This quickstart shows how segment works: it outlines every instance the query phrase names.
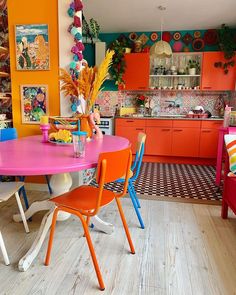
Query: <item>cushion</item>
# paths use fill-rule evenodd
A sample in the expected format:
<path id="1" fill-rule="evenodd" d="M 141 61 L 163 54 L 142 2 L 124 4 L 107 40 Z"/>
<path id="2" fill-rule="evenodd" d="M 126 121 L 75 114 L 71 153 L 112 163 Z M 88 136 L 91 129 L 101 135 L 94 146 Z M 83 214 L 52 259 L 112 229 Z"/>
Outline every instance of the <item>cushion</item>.
<path id="1" fill-rule="evenodd" d="M 228 134 L 224 136 L 225 143 L 229 158 L 229 167 L 231 172 L 227 175 L 230 176 L 236 176 L 236 135 L 230 134 Z"/>

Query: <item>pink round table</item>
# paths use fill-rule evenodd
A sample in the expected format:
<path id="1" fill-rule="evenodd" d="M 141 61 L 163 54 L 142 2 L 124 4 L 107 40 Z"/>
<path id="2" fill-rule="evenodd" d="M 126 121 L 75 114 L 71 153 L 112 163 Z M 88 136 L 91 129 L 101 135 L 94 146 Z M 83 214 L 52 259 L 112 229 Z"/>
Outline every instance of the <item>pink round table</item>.
<path id="1" fill-rule="evenodd" d="M 109 136 L 105 135 L 102 139 L 94 139 L 86 143 L 86 149 L 85 158 L 73 158 L 73 145 L 62 145 L 50 143 L 42 143 L 42 136 L 35 136 L 25 137 L 10 141 L 0 142 L 0 175 L 15 175 L 19 176 L 32 175 L 51 175 L 50 184 L 53 192 L 53 196 L 59 195 L 69 191 L 72 185 L 72 179 L 69 172 L 75 172 L 90 168 L 95 168 L 97 164 L 99 153 L 104 152 L 115 151 L 123 149 L 129 146 L 129 141 L 124 138 L 116 136 Z M 54 204 L 48 200 L 33 202 L 25 214 L 27 219 L 37 212 L 43 210 L 48 210 L 42 221 L 39 231 L 35 240 L 31 247 L 23 258 L 19 261 L 18 268 L 22 271 L 26 271 L 29 267 L 39 252 L 46 235 L 51 225 L 52 217 L 54 209 Z M 110 234 L 114 231 L 113 225 L 103 221 L 96 215 L 91 222 L 100 230 Z M 58 220 L 64 220 L 71 215 L 63 213 L 58 216 Z M 14 215 L 13 219 L 17 222 L 21 221 L 21 215 Z"/>

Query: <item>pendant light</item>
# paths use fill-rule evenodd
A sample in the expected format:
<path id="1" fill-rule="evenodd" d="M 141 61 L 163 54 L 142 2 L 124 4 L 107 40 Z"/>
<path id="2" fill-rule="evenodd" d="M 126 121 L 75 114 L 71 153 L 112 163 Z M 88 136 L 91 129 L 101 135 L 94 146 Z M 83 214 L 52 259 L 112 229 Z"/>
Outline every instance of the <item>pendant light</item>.
<path id="1" fill-rule="evenodd" d="M 161 16 L 161 40 L 152 45 L 152 46 L 150 49 L 150 56 L 154 58 L 156 57 L 163 58 L 170 58 L 172 55 L 172 50 L 170 44 L 167 42 L 162 40 L 163 24 L 163 19 Z M 160 6 L 158 8 L 161 12 L 167 9 L 165 8 L 167 7 Z"/>

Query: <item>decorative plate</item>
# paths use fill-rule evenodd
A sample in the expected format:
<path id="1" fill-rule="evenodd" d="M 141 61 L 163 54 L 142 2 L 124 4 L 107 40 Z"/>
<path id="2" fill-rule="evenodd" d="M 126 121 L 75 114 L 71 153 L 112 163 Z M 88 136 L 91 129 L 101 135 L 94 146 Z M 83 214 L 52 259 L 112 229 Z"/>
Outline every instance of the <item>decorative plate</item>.
<path id="1" fill-rule="evenodd" d="M 142 34 L 138 37 L 137 41 L 141 41 L 143 46 L 144 45 L 145 45 L 149 39 L 149 37 L 145 34 L 144 33 Z"/>
<path id="2" fill-rule="evenodd" d="M 168 42 L 169 43 L 172 39 L 172 34 L 171 33 L 167 31 L 168 32 L 163 32 L 162 36 L 162 40 Z"/>
<path id="3" fill-rule="evenodd" d="M 218 41 L 218 35 L 217 30 L 214 29 L 210 29 L 208 30 L 204 33 L 204 37 L 203 38 L 206 45 L 216 45 Z"/>
<path id="4" fill-rule="evenodd" d="M 151 41 L 155 42 L 158 38 L 158 34 L 155 32 L 153 32 L 150 36 Z"/>
<path id="5" fill-rule="evenodd" d="M 131 41 L 135 41 L 137 39 L 138 35 L 134 32 L 133 32 L 129 34 L 129 38 Z"/>
<path id="6" fill-rule="evenodd" d="M 173 36 L 173 39 L 177 41 L 180 40 L 181 36 L 181 33 L 179 32 L 175 32 Z"/>
<path id="7" fill-rule="evenodd" d="M 74 142 L 69 143 L 56 141 L 50 140 L 47 141 L 50 143 L 52 143 L 58 145 L 72 145 L 73 143 Z"/>
<path id="8" fill-rule="evenodd" d="M 194 39 L 192 43 L 192 46 L 195 51 L 199 51 L 203 49 L 204 47 L 204 40 L 200 38 L 196 39 Z"/>
<path id="9" fill-rule="evenodd" d="M 172 47 L 175 52 L 179 52 L 182 51 L 183 45 L 184 44 L 180 41 L 176 41 L 176 43 L 175 41 Z"/>
<path id="10" fill-rule="evenodd" d="M 185 45 L 189 45 L 192 41 L 193 39 L 192 35 L 191 35 L 188 33 L 186 33 L 182 39 L 185 44 Z"/>
<path id="11" fill-rule="evenodd" d="M 194 34 L 194 38 L 197 39 L 201 37 L 201 32 L 199 31 L 195 31 Z"/>

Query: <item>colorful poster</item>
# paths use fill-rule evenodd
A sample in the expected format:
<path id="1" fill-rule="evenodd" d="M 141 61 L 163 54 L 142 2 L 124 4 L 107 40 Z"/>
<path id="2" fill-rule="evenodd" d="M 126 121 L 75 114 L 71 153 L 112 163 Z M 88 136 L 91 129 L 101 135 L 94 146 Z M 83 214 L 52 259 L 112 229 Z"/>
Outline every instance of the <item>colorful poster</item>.
<path id="1" fill-rule="evenodd" d="M 16 66 L 17 70 L 49 70 L 49 53 L 48 30 L 48 25 L 44 24 L 34 24 L 36 25 L 30 24 L 32 25 L 15 25 L 16 51 Z"/>
<path id="2" fill-rule="evenodd" d="M 22 119 L 22 123 L 35 124 L 39 124 L 40 122 L 40 117 L 46 115 L 48 115 L 48 89 L 47 85 L 22 85 L 21 88 L 21 107 Z"/>

